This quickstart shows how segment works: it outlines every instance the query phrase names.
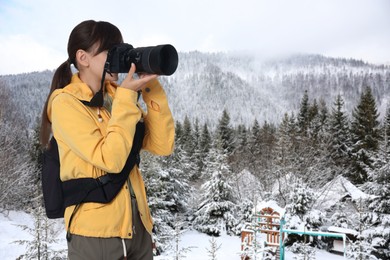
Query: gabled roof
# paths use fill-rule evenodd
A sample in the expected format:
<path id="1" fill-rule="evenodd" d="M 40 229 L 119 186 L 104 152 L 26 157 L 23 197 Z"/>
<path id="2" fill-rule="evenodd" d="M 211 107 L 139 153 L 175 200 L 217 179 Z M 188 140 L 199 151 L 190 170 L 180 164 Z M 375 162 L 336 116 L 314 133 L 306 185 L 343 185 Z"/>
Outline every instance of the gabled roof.
<path id="1" fill-rule="evenodd" d="M 254 212 L 258 213 L 262 210 L 267 208 L 271 208 L 276 212 L 280 214 L 280 218 L 281 217 L 284 215 L 285 211 L 285 209 L 280 207 L 274 200 L 271 200 L 267 201 L 262 201 L 258 202 L 254 209 Z"/>
<path id="2" fill-rule="evenodd" d="M 322 187 L 317 194 L 317 198 L 315 202 L 313 207 L 317 209 L 327 209 L 339 202 L 343 198 L 347 196 L 351 196 L 352 200 L 357 201 L 361 199 L 364 200 L 368 199 L 370 196 L 362 191 L 345 178 L 343 176 L 339 175 Z"/>

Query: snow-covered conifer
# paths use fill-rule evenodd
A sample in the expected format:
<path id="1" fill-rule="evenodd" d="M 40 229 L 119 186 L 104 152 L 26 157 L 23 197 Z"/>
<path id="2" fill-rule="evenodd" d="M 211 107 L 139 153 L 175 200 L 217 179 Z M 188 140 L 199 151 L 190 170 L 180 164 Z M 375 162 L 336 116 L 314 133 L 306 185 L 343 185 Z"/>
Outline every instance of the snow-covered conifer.
<path id="1" fill-rule="evenodd" d="M 230 116 L 226 108 L 223 112 L 218 124 L 217 129 L 217 138 L 220 139 L 220 143 L 222 147 L 228 154 L 229 155 L 233 152 L 235 145 L 233 130 L 230 121 Z"/>
<path id="2" fill-rule="evenodd" d="M 336 165 L 340 165 L 345 167 L 347 165 L 348 155 L 350 147 L 349 126 L 348 118 L 345 114 L 344 109 L 344 101 L 341 95 L 339 94 L 336 99 L 333 105 L 329 123 L 330 125 L 331 145 L 329 146 L 330 154 L 332 158 Z"/>
<path id="3" fill-rule="evenodd" d="M 361 95 L 359 103 L 353 112 L 353 118 L 351 126 L 351 131 L 353 163 L 353 171 L 350 177 L 353 182 L 362 184 L 368 179 L 366 167 L 371 168 L 373 162 L 372 155 L 378 150 L 379 142 L 381 137 L 378 118 L 379 116 L 377 109 L 376 102 L 372 94 L 371 88 L 367 87 Z"/>
<path id="4" fill-rule="evenodd" d="M 222 145 L 218 145 L 210 150 L 206 173 L 209 176 L 203 185 L 200 193 L 201 197 L 201 201 L 195 214 L 195 218 L 193 222 L 194 228 L 204 233 L 215 236 L 219 236 L 224 230 L 229 234 L 236 224 L 235 213 L 235 204 L 236 200 L 232 182 L 232 173 L 228 164 L 226 151 L 222 149 Z"/>

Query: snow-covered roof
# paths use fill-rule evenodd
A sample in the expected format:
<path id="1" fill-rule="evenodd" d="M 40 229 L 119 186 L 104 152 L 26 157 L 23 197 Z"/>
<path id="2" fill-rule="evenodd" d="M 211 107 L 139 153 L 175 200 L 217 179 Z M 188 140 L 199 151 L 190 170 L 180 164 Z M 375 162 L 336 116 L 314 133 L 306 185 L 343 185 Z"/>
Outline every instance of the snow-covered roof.
<path id="1" fill-rule="evenodd" d="M 371 196 L 362 191 L 341 175 L 335 178 L 331 181 L 326 184 L 323 188 L 321 188 L 318 194 L 317 199 L 314 205 L 314 208 L 325 209 L 329 208 L 340 201 L 344 197 L 347 195 L 351 196 L 352 199 L 355 200 L 363 199 L 364 200 Z"/>
<path id="2" fill-rule="evenodd" d="M 254 209 L 253 210 L 254 212 L 258 212 L 265 208 L 272 208 L 272 209 L 280 214 L 280 218 L 281 217 L 284 215 L 285 211 L 285 209 L 280 207 L 277 203 L 277 202 L 273 200 L 268 200 L 270 201 L 262 201 L 258 202 Z"/>
<path id="3" fill-rule="evenodd" d="M 356 230 L 345 228 L 333 226 L 329 226 L 331 227 L 328 227 L 328 231 L 330 232 L 339 233 L 348 234 L 356 236 L 359 234 Z"/>
<path id="4" fill-rule="evenodd" d="M 341 178 L 343 178 L 342 183 L 345 189 L 351 196 L 353 200 L 357 200 L 362 199 L 364 200 L 369 198 L 370 196 L 362 191 L 342 176 L 338 176 Z"/>

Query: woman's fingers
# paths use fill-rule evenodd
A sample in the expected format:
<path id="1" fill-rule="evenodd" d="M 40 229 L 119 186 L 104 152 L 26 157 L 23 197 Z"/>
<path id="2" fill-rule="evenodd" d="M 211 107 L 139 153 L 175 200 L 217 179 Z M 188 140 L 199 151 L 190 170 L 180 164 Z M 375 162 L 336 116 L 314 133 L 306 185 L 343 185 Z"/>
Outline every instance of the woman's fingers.
<path id="1" fill-rule="evenodd" d="M 144 86 L 145 84 L 154 79 L 157 78 L 158 75 L 154 74 L 141 74 L 139 79 L 134 79 L 133 76 L 136 70 L 136 67 L 134 63 L 132 63 L 128 74 L 121 84 L 121 88 L 122 87 L 136 91 L 137 91 L 141 90 Z"/>

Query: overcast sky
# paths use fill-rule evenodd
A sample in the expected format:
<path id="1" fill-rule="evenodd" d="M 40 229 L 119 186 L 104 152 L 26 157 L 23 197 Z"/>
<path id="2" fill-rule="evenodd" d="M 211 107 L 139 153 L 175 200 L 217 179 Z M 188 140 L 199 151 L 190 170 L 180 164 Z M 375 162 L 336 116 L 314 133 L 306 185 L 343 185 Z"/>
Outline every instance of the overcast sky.
<path id="1" fill-rule="evenodd" d="M 70 32 L 79 22 L 89 19 L 109 21 L 119 27 L 126 41 L 136 47 L 170 43 L 174 45 L 178 51 L 188 51 L 197 50 L 206 52 L 245 50 L 261 56 L 272 57 L 293 53 L 316 53 L 328 56 L 361 59 L 368 62 L 390 64 L 390 0 L 384 0 L 168 0 L 105 0 L 0 0 L 0 75 L 54 69 L 67 59 L 66 47 Z"/>

